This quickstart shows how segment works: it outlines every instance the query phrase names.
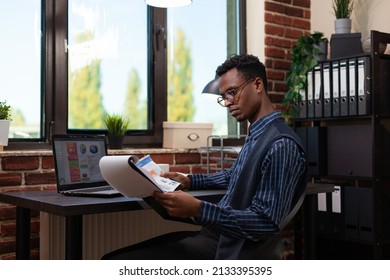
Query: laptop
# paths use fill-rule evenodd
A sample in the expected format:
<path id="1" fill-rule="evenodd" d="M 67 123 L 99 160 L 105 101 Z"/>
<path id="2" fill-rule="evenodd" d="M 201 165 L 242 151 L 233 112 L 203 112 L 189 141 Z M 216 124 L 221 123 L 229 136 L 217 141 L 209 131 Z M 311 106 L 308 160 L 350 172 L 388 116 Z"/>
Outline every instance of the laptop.
<path id="1" fill-rule="evenodd" d="M 99 167 L 99 162 L 102 157 L 107 155 L 107 150 L 106 137 L 103 135 L 62 135 L 56 134 L 52 136 L 52 144 L 55 167 L 55 171 L 58 193 L 66 195 L 102 197 L 108 197 L 121 196 L 120 192 L 116 190 L 112 187 L 104 180 Z"/>

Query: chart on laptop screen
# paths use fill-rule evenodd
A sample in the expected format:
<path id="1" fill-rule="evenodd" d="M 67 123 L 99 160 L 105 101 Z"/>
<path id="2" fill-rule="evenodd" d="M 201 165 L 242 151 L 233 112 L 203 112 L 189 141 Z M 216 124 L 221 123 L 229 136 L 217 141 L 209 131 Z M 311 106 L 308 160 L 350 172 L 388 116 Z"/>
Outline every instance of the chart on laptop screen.
<path id="1" fill-rule="evenodd" d="M 105 143 L 101 141 L 97 141 L 96 139 L 81 139 L 75 140 L 65 139 L 62 141 L 55 141 L 55 159 L 57 164 L 57 168 L 59 183 L 63 185 L 78 183 L 90 183 L 104 180 L 103 179 L 99 167 L 99 162 L 102 157 L 106 155 Z"/>

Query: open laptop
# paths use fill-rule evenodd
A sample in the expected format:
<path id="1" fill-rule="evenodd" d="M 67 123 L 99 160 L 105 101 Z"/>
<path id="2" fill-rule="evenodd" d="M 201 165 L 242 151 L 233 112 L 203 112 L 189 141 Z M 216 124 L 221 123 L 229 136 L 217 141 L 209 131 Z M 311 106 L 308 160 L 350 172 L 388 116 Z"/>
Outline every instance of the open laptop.
<path id="1" fill-rule="evenodd" d="M 99 162 L 102 157 L 107 155 L 107 150 L 106 139 L 104 135 L 57 135 L 52 135 L 52 142 L 53 154 L 55 165 L 55 170 L 57 185 L 57 191 L 62 194 L 67 195 L 105 197 L 121 196 L 121 194 L 107 183 L 103 178 L 99 166 Z"/>

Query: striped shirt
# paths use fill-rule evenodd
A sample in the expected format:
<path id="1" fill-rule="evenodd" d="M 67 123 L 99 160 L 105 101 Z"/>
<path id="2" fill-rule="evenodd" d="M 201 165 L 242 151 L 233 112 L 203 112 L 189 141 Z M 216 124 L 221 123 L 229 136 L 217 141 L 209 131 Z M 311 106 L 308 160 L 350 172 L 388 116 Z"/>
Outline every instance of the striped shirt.
<path id="1" fill-rule="evenodd" d="M 231 198 L 232 191 L 246 159 L 251 153 L 251 151 L 257 140 L 270 125 L 277 119 L 282 118 L 280 112 L 274 112 L 255 121 L 249 128 L 249 132 L 241 151 L 232 167 L 220 172 L 208 174 L 194 174 L 191 178 L 191 190 L 217 188 L 227 190 L 225 195 L 219 203 L 215 204 L 203 201 L 201 205 L 200 214 L 196 222 L 202 225 L 215 228 L 223 234 L 237 238 L 244 238 L 256 241 L 260 239 L 266 233 L 278 231 L 279 229 L 278 225 L 288 213 L 295 188 L 305 167 L 305 160 L 296 143 L 289 138 L 283 137 L 273 143 L 265 155 L 261 167 L 261 178 L 255 194 L 249 207 L 243 210 L 234 209 L 229 205 Z"/>

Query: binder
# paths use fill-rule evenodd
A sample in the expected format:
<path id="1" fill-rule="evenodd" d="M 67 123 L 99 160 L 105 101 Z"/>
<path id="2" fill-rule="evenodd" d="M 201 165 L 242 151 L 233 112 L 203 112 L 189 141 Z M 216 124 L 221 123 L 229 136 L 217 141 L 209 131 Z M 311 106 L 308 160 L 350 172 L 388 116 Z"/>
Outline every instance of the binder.
<path id="1" fill-rule="evenodd" d="M 359 218 L 358 211 L 358 196 L 357 187 L 346 186 L 342 189 L 344 189 L 344 207 L 345 229 L 345 236 L 347 239 L 356 240 L 359 238 L 358 222 Z"/>
<path id="2" fill-rule="evenodd" d="M 296 102 L 295 105 L 296 110 L 296 114 L 298 118 L 305 118 L 307 117 L 306 100 L 306 89 L 302 89 L 298 92 L 300 93 L 301 100 Z"/>
<path id="3" fill-rule="evenodd" d="M 324 117 L 323 116 L 323 105 L 322 98 L 323 100 L 322 94 L 322 90 L 321 71 L 321 67 L 317 66 L 314 69 L 314 116 L 318 118 Z"/>
<path id="4" fill-rule="evenodd" d="M 344 222 L 342 210 L 342 203 L 341 186 L 335 186 L 335 190 L 331 193 L 321 193 L 317 194 L 317 233 L 321 235 L 326 236 L 338 237 L 343 238 L 344 236 Z"/>
<path id="5" fill-rule="evenodd" d="M 366 241 L 373 241 L 373 194 L 371 188 L 359 188 L 358 195 L 359 211 L 358 209 L 359 217 L 359 240 Z"/>
<path id="6" fill-rule="evenodd" d="M 368 57 L 361 57 L 358 61 L 358 76 L 357 74 L 358 80 L 358 115 L 366 115 L 371 113 L 371 99 L 370 90 L 371 92 L 370 83 L 370 78 L 371 74 L 370 67 L 370 58 Z"/>
<path id="7" fill-rule="evenodd" d="M 331 82 L 332 80 L 332 89 L 331 93 L 332 105 L 332 116 L 336 117 L 340 116 L 340 81 L 339 83 L 340 78 L 339 63 L 337 62 L 333 62 L 332 65 L 332 69 L 331 73 L 332 77 Z"/>
<path id="8" fill-rule="evenodd" d="M 307 146 L 306 146 L 308 165 L 308 176 L 321 176 L 326 174 L 327 161 L 326 160 L 326 138 L 327 140 L 326 132 L 326 128 L 322 127 L 306 127 L 307 131 Z"/>
<path id="9" fill-rule="evenodd" d="M 340 63 L 339 67 L 340 75 L 339 81 L 340 85 L 340 116 L 346 116 L 349 114 L 348 105 L 348 98 L 347 89 L 348 91 L 347 82 L 348 77 L 347 70 L 347 64 L 345 61 Z"/>
<path id="10" fill-rule="evenodd" d="M 326 117 L 331 117 L 332 115 L 332 100 L 331 96 L 330 79 L 330 72 L 329 74 L 330 69 L 329 64 L 324 64 L 323 69 L 323 95 L 324 99 L 323 110 L 323 116 Z"/>
<path id="11" fill-rule="evenodd" d="M 314 93 L 313 79 L 314 79 L 313 75 L 313 71 L 309 71 L 307 74 L 307 117 L 309 118 L 313 118 L 314 116 L 314 102 L 313 104 L 314 97 L 313 93 Z"/>
<path id="12" fill-rule="evenodd" d="M 348 103 L 349 101 L 348 108 L 349 112 L 348 115 L 352 116 L 356 116 L 357 114 L 357 85 L 356 72 L 357 72 L 355 60 L 350 60 L 348 64 L 348 69 L 349 73 L 348 78 Z"/>

